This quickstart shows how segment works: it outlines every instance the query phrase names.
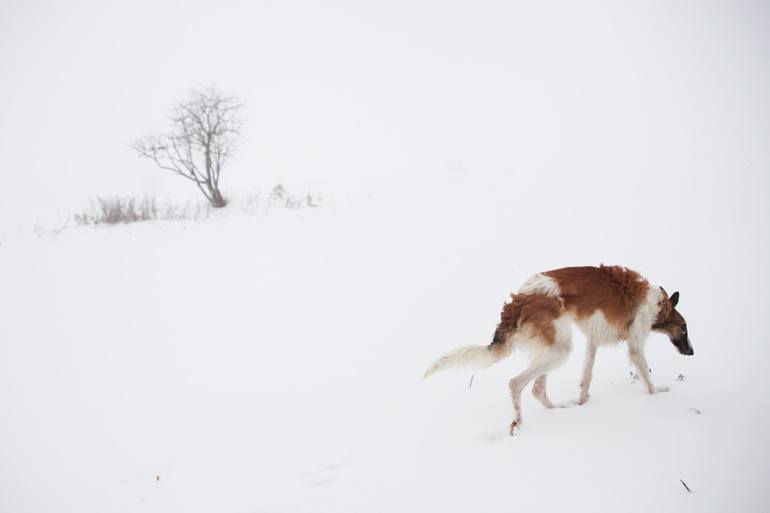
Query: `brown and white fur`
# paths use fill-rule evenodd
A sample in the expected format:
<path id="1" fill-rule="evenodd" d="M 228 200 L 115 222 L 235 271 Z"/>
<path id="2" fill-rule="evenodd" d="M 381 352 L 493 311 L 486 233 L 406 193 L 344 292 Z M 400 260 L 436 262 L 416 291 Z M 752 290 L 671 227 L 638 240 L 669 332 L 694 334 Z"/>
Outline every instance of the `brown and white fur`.
<path id="1" fill-rule="evenodd" d="M 666 333 L 681 354 L 692 355 L 693 349 L 688 337 L 685 319 L 675 310 L 679 297 L 678 291 L 669 298 L 664 289 L 652 285 L 638 273 L 623 267 L 603 265 L 599 267 L 569 267 L 537 274 L 527 280 L 517 294 L 511 295 L 511 302 L 504 305 L 492 342 L 487 346 L 464 346 L 441 357 L 426 370 L 425 377 L 450 367 L 464 366 L 486 368 L 510 354 L 515 347 L 525 350 L 533 360 L 528 368 L 509 382 L 514 409 L 511 433 L 521 422 L 520 396 L 524 387 L 534 379 L 533 394 L 547 409 L 555 407 L 546 394 L 547 373 L 565 361 L 571 349 L 571 322 L 575 323 L 587 338 L 586 354 L 580 386 L 579 405 L 588 400 L 596 349 L 601 345 L 627 340 L 630 359 L 650 394 L 667 391 L 666 387 L 653 386 L 644 352 L 644 344 L 651 331 Z"/>

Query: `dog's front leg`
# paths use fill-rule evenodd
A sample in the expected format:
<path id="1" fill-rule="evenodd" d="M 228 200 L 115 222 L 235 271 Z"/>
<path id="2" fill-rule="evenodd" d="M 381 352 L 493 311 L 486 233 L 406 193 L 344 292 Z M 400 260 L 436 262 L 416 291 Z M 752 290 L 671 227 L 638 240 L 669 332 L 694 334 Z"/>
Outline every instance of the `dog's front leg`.
<path id="1" fill-rule="evenodd" d="M 585 404 L 589 398 L 589 393 L 592 377 L 592 370 L 594 365 L 597 348 L 597 344 L 594 343 L 590 338 L 587 342 L 586 351 L 582 376 L 580 384 L 580 397 L 578 401 L 579 405 Z"/>
<path id="2" fill-rule="evenodd" d="M 665 392 L 669 391 L 669 387 L 655 387 L 651 379 L 650 372 L 643 349 L 643 340 L 640 344 L 638 341 L 629 341 L 629 358 L 634 366 L 636 367 L 638 374 L 642 380 L 650 394 L 654 394 L 660 392 Z"/>

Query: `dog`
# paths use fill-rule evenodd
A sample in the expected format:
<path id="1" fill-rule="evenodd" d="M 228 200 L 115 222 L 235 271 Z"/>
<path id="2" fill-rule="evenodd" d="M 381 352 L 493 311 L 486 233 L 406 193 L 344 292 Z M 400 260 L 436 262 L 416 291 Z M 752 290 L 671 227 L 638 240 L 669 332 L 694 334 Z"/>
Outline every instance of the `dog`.
<path id="1" fill-rule="evenodd" d="M 694 355 L 685 319 L 676 309 L 679 299 L 679 291 L 669 296 L 663 288 L 655 286 L 635 271 L 622 266 L 601 266 L 568 267 L 536 274 L 528 279 L 503 307 L 492 341 L 488 346 L 464 346 L 441 356 L 425 372 L 424 379 L 444 369 L 461 366 L 483 369 L 510 355 L 514 349 L 522 349 L 532 357 L 529 367 L 508 382 L 515 411 L 510 429 L 511 435 L 522 422 L 520 399 L 523 388 L 534 379 L 532 394 L 546 408 L 557 407 L 546 395 L 547 374 L 566 360 L 571 350 L 571 324 L 575 324 L 588 340 L 577 405 L 588 401 L 596 350 L 601 345 L 626 341 L 630 360 L 649 394 L 668 391 L 668 387 L 656 387 L 652 382 L 644 351 L 645 342 L 651 332 L 665 333 L 681 355 Z"/>

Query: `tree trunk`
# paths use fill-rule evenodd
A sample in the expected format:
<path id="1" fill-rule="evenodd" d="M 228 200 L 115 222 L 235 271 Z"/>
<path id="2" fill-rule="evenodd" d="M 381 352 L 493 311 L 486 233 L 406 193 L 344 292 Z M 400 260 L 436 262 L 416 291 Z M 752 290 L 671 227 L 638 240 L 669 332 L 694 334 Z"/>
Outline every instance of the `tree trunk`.
<path id="1" fill-rule="evenodd" d="M 221 193 L 216 186 L 209 185 L 209 188 L 211 200 L 210 199 L 211 205 L 215 208 L 220 208 L 225 207 L 227 203 Z"/>

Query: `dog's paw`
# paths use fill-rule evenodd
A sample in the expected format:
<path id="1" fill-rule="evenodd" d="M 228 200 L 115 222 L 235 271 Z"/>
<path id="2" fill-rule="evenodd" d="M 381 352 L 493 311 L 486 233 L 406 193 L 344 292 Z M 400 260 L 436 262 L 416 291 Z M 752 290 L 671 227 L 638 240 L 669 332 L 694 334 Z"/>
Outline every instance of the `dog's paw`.
<path id="1" fill-rule="evenodd" d="M 650 390 L 650 394 L 653 394 L 666 392 L 670 391 L 670 387 L 664 386 L 660 386 L 662 387 L 654 387 Z"/>
<path id="2" fill-rule="evenodd" d="M 509 432 L 510 436 L 514 436 L 516 432 L 520 429 L 521 424 L 521 420 L 519 419 L 514 419 L 511 424 Z"/>

